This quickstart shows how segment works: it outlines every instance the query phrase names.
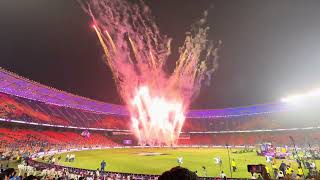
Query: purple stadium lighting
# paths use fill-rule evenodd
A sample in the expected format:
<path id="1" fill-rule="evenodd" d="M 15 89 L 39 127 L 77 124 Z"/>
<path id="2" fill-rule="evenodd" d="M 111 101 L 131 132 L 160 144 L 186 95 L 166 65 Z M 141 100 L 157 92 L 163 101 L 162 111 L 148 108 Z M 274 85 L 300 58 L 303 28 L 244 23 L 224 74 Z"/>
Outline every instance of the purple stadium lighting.
<path id="1" fill-rule="evenodd" d="M 79 96 L 66 92 L 55 89 L 27 79 L 5 70 L 0 68 L 0 92 L 11 95 L 20 97 L 53 105 L 66 107 L 83 110 L 95 113 L 102 114 L 110 115 L 129 116 L 129 112 L 124 106 L 101 102 Z M 285 103 L 281 102 L 276 102 L 278 103 L 265 104 L 243 107 L 219 109 L 197 110 L 191 110 L 186 113 L 186 118 L 196 118 L 200 119 L 209 118 L 223 118 L 241 116 L 247 116 L 254 115 L 271 113 L 289 110 L 289 106 Z"/>

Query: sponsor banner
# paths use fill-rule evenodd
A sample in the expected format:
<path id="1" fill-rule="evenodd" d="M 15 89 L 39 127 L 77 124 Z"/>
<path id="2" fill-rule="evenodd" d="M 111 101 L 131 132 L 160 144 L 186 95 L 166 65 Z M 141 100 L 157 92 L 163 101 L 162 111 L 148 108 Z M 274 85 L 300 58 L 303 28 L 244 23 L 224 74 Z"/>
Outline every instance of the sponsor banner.
<path id="1" fill-rule="evenodd" d="M 130 139 L 126 139 L 128 140 L 123 140 L 123 144 L 125 145 L 129 145 L 133 144 L 132 140 Z"/>

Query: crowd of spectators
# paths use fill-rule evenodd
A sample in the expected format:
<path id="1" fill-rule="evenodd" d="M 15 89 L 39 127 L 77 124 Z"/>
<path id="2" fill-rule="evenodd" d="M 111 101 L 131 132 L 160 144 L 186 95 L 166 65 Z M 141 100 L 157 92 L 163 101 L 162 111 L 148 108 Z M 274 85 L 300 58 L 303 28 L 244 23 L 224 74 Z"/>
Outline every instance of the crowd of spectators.
<path id="1" fill-rule="evenodd" d="M 230 179 L 225 176 L 223 177 L 203 177 L 201 178 L 197 176 L 196 172 L 193 172 L 185 168 L 178 166 L 166 171 L 161 175 L 133 174 L 135 173 L 123 173 L 111 172 L 96 170 L 91 170 L 61 166 L 52 164 L 48 164 L 35 161 L 28 159 L 25 164 L 20 164 L 18 170 L 12 169 L 14 168 L 1 169 L 0 180 L 38 180 L 42 179 L 59 180 L 215 180 Z"/>
<path id="2" fill-rule="evenodd" d="M 272 142 L 272 144 L 277 145 L 290 144 L 291 142 L 289 136 L 294 138 L 297 145 L 314 144 L 319 144 L 320 131 L 313 130 L 315 131 L 309 130 L 298 130 L 294 131 L 287 131 L 271 132 L 273 131 L 267 132 L 253 132 L 231 133 L 196 133 L 190 134 L 187 138 L 183 138 L 179 139 L 179 145 L 206 145 L 210 144 L 219 145 L 226 145 L 226 144 L 238 146 L 247 145 L 251 145 L 260 144 L 266 142 Z"/>
<path id="3" fill-rule="evenodd" d="M 20 164 L 19 164 L 17 169 L 9 168 L 0 168 L 1 173 L 0 176 L 0 180 L 4 179 L 7 180 L 23 180 L 36 179 L 34 180 L 43 179 L 55 179 L 59 180 L 63 179 L 68 180 L 98 180 L 129 180 L 133 179 L 142 180 L 206 180 L 233 179 L 240 179 L 238 178 L 227 178 L 227 175 L 222 171 L 218 177 L 198 177 L 197 172 L 193 172 L 185 168 L 179 166 L 175 167 L 170 170 L 165 172 L 161 175 L 152 175 L 128 173 L 122 173 L 103 171 L 99 169 L 95 170 L 82 169 L 78 168 L 68 167 L 57 165 L 53 163 L 47 163 L 35 161 L 31 159 L 27 159 Z M 308 172 L 303 172 L 302 166 L 299 166 L 298 169 L 293 169 L 290 163 L 288 164 L 282 162 L 279 168 L 272 165 L 273 175 L 269 167 L 265 166 L 261 173 L 256 173 L 252 172 L 252 176 L 250 179 L 266 180 L 275 179 L 291 180 L 302 179 L 319 179 L 320 177 L 315 164 L 308 166 Z M 233 171 L 237 170 L 232 165 Z"/>
<path id="4" fill-rule="evenodd" d="M 187 118 L 184 124 L 183 131 L 188 132 L 204 132 L 211 131 L 215 132 L 226 131 L 243 131 L 266 130 L 286 129 L 297 128 L 302 128 L 319 127 L 320 124 L 317 120 L 309 118 L 301 117 L 302 121 L 299 119 L 293 121 L 292 113 L 293 115 L 296 112 L 278 112 L 274 113 L 251 115 L 237 116 L 227 117 L 205 118 L 200 119 L 198 118 L 191 119 Z M 311 112 L 303 112 L 306 113 L 313 113 Z"/>
<path id="5" fill-rule="evenodd" d="M 82 136 L 81 132 L 77 131 L 59 130 L 61 131 L 53 130 L 37 130 L 34 128 L 23 129 L 17 128 L 0 128 L 0 159 L 17 159 L 39 152 L 46 152 L 53 149 L 59 150 L 63 149 L 82 148 L 89 148 L 101 146 L 105 146 L 112 147 L 118 144 L 112 141 L 112 140 L 102 133 L 95 132 L 91 132 L 89 137 L 87 136 Z"/>

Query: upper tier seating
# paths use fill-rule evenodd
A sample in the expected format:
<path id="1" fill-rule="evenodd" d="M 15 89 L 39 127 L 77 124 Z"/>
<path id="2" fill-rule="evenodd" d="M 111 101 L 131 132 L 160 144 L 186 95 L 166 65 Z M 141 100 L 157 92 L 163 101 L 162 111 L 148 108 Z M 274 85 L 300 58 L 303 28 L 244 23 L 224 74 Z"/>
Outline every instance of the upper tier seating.
<path id="1" fill-rule="evenodd" d="M 128 129 L 128 123 L 127 119 L 121 118 L 116 116 L 99 114 L 88 112 L 83 110 L 73 109 L 66 107 L 62 107 L 58 106 L 50 105 L 40 102 L 17 97 L 4 94 L 0 94 L 0 118 L 12 120 L 18 120 L 27 122 L 31 122 L 43 124 L 60 125 L 66 126 L 85 127 L 97 128 L 114 129 Z"/>
<path id="2" fill-rule="evenodd" d="M 7 120 L 15 120 L 33 123 L 57 125 L 78 127 L 129 130 L 131 129 L 131 122 L 129 117 L 125 117 L 114 115 L 97 114 L 92 112 L 66 107 L 51 105 L 45 103 L 0 93 L 0 118 Z M 182 131 L 185 132 L 230 131 L 264 130 L 299 128 L 318 127 L 320 126 L 320 122 L 317 120 L 319 116 L 301 116 L 309 113 L 305 112 L 296 112 L 279 112 L 275 113 L 245 116 L 239 116 L 218 118 L 200 119 L 186 119 Z"/>

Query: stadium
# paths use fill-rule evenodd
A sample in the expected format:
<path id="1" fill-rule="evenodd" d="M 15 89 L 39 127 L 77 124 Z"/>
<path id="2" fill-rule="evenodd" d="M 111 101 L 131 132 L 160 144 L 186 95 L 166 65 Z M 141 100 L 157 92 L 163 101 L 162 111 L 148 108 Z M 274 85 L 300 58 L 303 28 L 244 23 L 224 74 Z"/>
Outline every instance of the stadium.
<path id="1" fill-rule="evenodd" d="M 107 170 L 114 174 L 141 174 L 145 176 L 158 175 L 162 172 L 178 164 L 175 159 L 180 156 L 184 157 L 183 166 L 198 172 L 198 176 L 218 177 L 221 169 L 229 173 L 229 158 L 236 159 L 238 166 L 238 171 L 233 173 L 233 178 L 243 178 L 251 176 L 247 169 L 248 164 L 264 164 L 269 166 L 264 156 L 258 156 L 257 151 L 265 143 L 271 143 L 275 147 L 290 146 L 288 152 L 293 152 L 293 143 L 298 147 L 302 147 L 319 143 L 319 124 L 316 120 L 317 116 L 299 117 L 299 109 L 293 108 L 282 102 L 244 107 L 240 107 L 224 109 L 200 110 L 193 110 L 188 112 L 186 121 L 176 147 L 142 147 L 137 145 L 137 140 L 130 130 L 130 123 L 127 110 L 122 106 L 99 102 L 65 92 L 39 84 L 2 69 L 1 70 L 1 136 L 2 158 L 10 157 L 14 159 L 29 153 L 33 154 L 37 160 L 33 161 L 35 167 L 41 167 L 43 162 L 50 164 L 49 158 L 53 153 L 57 160 L 60 155 L 59 166 L 73 167 L 82 169 L 95 170 L 99 167 L 102 160 L 107 162 Z M 75 162 L 64 162 L 68 153 L 75 153 Z M 215 157 L 220 157 L 223 163 L 220 168 L 215 162 Z M 304 122 L 292 121 L 293 118 L 305 118 Z M 294 159 L 285 160 L 291 162 L 293 167 L 297 168 Z M 143 161 L 143 163 L 137 166 L 136 161 Z M 276 164 L 280 166 L 281 160 L 276 160 Z M 83 135 L 87 130 L 90 135 Z M 206 171 L 203 170 L 202 166 L 206 166 Z M 7 151 L 12 148 L 17 151 Z M 294 142 L 291 141 L 289 137 L 293 138 Z M 149 168 L 156 164 L 155 168 Z M 316 160 L 317 166 L 320 161 Z"/>
<path id="2" fill-rule="evenodd" d="M 171 39 L 160 34 L 148 7 L 158 6 L 139 1 L 135 4 L 130 1 L 112 0 L 80 0 L 71 6 L 77 7 L 81 17 L 76 27 L 82 23 L 91 27 L 82 34 L 91 34 L 85 43 L 93 45 L 92 49 L 101 49 L 91 54 L 103 54 L 103 65 L 99 64 L 110 78 L 106 84 L 112 84 L 112 88 L 116 95 L 106 91 L 107 96 L 116 96 L 123 103 L 117 103 L 89 98 L 64 88 L 58 88 L 23 75 L 28 66 L 36 72 L 42 62 L 51 60 L 42 58 L 42 52 L 38 53 L 40 61 L 34 63 L 2 62 L 0 72 L 0 179 L 89 179 L 112 180 L 133 179 L 146 180 L 171 179 L 319 179 L 320 153 L 320 115 L 318 111 L 320 89 L 312 88 L 301 93 L 261 103 L 246 103 L 234 101 L 237 105 L 219 108 L 195 108 L 207 103 L 206 107 L 216 107 L 209 97 L 213 93 L 210 85 L 216 78 L 222 82 L 228 81 L 228 75 L 214 77 L 217 69 L 227 69 L 224 63 L 220 68 L 220 49 L 233 49 L 219 41 L 215 42 L 210 40 L 207 9 L 199 6 L 203 15 L 185 35 L 186 39 L 181 47 L 175 53 L 170 46 Z M 239 89 L 245 89 L 246 97 L 254 97 L 258 87 L 243 87 L 246 78 L 230 77 L 230 82 L 236 87 L 232 94 L 239 101 L 241 94 Z M 49 69 L 36 73 L 36 77 L 44 76 L 48 81 L 66 78 L 62 86 L 67 86 L 74 81 L 68 81 L 64 71 L 72 71 L 61 64 L 67 57 L 55 66 L 61 73 L 50 75 Z M 69 33 L 63 26 L 62 34 L 67 34 L 78 48 L 83 43 Z M 168 58 L 171 51 L 176 54 L 178 60 L 168 68 L 164 64 L 172 64 Z M 81 72 L 71 78 L 77 79 L 90 77 L 90 71 L 83 73 Z M 218 9 L 226 6 L 234 7 L 227 3 L 215 2 Z M 105 80 L 96 75 L 94 80 L 99 84 Z M 187 2 L 185 8 L 194 8 L 194 2 Z M 226 17 L 215 21 L 228 21 L 236 23 Z M 228 87 L 227 83 L 219 90 L 227 91 Z M 275 93 L 266 90 L 258 95 Z M 73 68 L 77 68 L 78 61 L 71 63 Z M 32 39 L 43 38 L 41 35 L 31 36 Z M 210 92 L 200 91 L 206 85 Z M 35 40 L 22 47 L 32 46 Z M 54 53 L 44 52 L 50 58 Z M 250 70 L 252 62 L 245 64 Z M 270 81 L 276 81 L 274 77 L 268 77 Z M 94 89 L 94 87 L 83 87 L 83 89 Z M 55 61 L 47 67 L 54 67 Z M 310 84 L 317 85 L 316 79 Z M 203 6 L 211 7 L 210 2 Z M 77 49 L 72 53 L 83 52 Z M 75 16 L 73 11 L 68 17 Z M 23 67 L 14 69 L 15 65 Z M 297 82 L 294 87 L 300 88 Z M 67 20 L 66 24 L 74 24 Z M 55 28 L 55 24 L 47 27 Z M 248 81 L 256 81 L 250 77 Z M 18 49 L 18 45 L 11 48 Z M 82 68 L 86 69 L 87 63 Z M 166 72 L 171 68 L 171 73 Z"/>

